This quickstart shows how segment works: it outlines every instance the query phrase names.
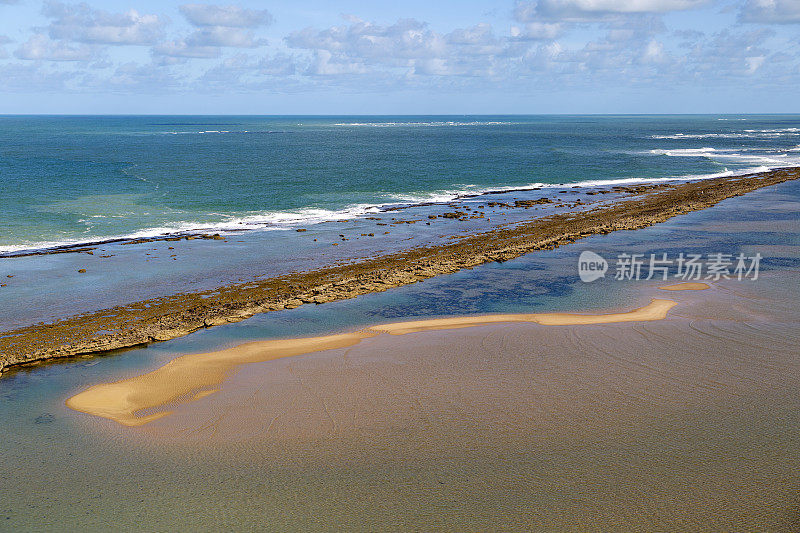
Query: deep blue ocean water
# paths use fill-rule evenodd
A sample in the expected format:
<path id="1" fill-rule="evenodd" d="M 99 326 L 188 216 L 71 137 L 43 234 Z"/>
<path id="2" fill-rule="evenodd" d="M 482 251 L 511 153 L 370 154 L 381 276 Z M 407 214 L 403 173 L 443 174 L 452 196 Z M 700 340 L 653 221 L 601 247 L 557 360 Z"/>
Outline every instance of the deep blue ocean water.
<path id="1" fill-rule="evenodd" d="M 691 176 L 709 176 L 800 164 L 800 115 L 738 116 L 464 116 L 276 117 L 130 116 L 86 117 L 0 116 L 0 206 L 4 215 L 0 237 L 0 252 L 40 248 L 65 243 L 90 242 L 114 237 L 149 236 L 187 230 L 220 231 L 245 228 L 270 230 L 367 215 L 379 206 L 446 200 L 463 193 L 544 184 L 589 184 L 620 180 L 647 180 Z"/>

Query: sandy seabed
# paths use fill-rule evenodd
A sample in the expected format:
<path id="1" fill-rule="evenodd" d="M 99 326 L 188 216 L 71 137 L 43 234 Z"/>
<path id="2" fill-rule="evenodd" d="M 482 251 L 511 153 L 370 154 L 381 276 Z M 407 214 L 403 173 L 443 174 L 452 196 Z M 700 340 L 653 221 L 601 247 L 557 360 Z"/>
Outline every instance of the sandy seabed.
<path id="1" fill-rule="evenodd" d="M 243 502 L 232 497 L 232 509 L 247 507 L 224 522 L 259 527 L 253 505 L 270 518 L 269 530 L 302 525 L 307 528 L 510 530 L 793 530 L 799 521 L 800 449 L 797 443 L 800 378 L 799 329 L 792 299 L 782 293 L 793 278 L 771 284 L 772 292 L 733 281 L 674 293 L 677 304 L 662 299 L 629 313 L 590 316 L 589 324 L 579 324 L 575 314 L 560 315 L 562 322 L 510 321 L 508 315 L 489 320 L 484 317 L 398 323 L 338 336 L 282 341 L 281 348 L 258 342 L 226 351 L 178 358 L 200 382 L 185 378 L 171 400 L 143 401 L 165 387 L 158 372 L 93 389 L 81 401 L 100 403 L 126 397 L 132 402 L 114 413 L 95 413 L 122 422 L 150 422 L 137 428 L 115 427 L 164 451 L 194 456 L 199 448 L 212 453 L 218 469 L 232 475 Z M 228 353 L 233 359 L 205 374 L 198 359 L 217 360 Z M 265 360 L 239 366 L 243 354 Z M 203 524 L 215 523 L 216 517 L 198 516 Z M 653 286 L 644 296 L 657 296 L 660 290 Z"/>

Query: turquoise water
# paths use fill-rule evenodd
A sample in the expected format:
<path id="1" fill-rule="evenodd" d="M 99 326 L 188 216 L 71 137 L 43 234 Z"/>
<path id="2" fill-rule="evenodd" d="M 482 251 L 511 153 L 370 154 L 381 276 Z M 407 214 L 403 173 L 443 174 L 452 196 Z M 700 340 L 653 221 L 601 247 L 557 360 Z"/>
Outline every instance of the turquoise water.
<path id="1" fill-rule="evenodd" d="M 116 117 L 0 117 L 0 178 L 4 219 L 0 240 L 0 253 L 126 236 L 148 236 L 187 230 L 219 231 L 247 229 L 273 230 L 368 215 L 380 206 L 446 200 L 463 193 L 543 184 L 582 183 L 713 175 L 800 164 L 800 115 L 745 116 L 484 116 L 256 117 L 144 116 Z"/>

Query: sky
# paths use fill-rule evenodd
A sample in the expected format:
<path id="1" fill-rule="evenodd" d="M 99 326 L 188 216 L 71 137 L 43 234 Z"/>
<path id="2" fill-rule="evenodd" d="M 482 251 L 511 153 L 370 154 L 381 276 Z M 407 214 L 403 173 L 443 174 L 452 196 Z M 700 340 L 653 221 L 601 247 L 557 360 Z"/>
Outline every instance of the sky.
<path id="1" fill-rule="evenodd" d="M 0 0 L 0 114 L 437 114 L 638 113 L 800 113 L 800 0 L 521 0 L 291 1 L 234 0 L 230 3 L 192 3 L 163 0 Z"/>

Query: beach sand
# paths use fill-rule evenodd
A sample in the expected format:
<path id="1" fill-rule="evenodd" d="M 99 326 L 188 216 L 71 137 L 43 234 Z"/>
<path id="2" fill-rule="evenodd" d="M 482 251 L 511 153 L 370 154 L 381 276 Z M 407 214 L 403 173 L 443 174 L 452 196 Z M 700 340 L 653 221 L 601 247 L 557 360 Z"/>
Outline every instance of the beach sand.
<path id="1" fill-rule="evenodd" d="M 676 303 L 666 299 L 653 299 L 648 305 L 628 312 L 599 314 L 554 313 L 508 314 L 456 317 L 392 323 L 367 328 L 357 332 L 311 338 L 259 341 L 212 353 L 187 355 L 176 358 L 161 368 L 143 375 L 113 383 L 96 385 L 68 399 L 65 404 L 74 410 L 111 419 L 127 426 L 139 426 L 169 415 L 171 410 L 143 415 L 137 413 L 178 401 L 194 401 L 215 393 L 215 388 L 236 366 L 311 353 L 354 346 L 364 340 L 381 334 L 400 335 L 433 330 L 465 328 L 497 323 L 526 322 L 552 326 L 569 326 L 662 320 Z"/>

